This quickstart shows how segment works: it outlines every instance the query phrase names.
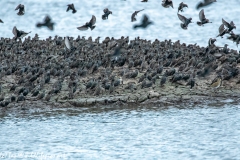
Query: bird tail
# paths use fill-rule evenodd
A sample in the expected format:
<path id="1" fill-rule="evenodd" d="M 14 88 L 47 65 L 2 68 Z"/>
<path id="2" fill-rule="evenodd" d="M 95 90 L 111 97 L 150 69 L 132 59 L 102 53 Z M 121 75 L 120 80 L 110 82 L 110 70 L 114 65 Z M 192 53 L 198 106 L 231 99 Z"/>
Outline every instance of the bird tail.
<path id="1" fill-rule="evenodd" d="M 73 14 L 77 12 L 77 10 L 73 10 L 72 12 Z"/>

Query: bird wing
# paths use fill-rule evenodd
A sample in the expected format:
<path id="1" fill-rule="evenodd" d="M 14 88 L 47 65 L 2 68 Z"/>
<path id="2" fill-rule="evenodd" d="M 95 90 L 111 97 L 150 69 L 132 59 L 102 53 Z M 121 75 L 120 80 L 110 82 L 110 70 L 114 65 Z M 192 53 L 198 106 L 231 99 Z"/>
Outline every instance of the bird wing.
<path id="1" fill-rule="evenodd" d="M 68 38 L 69 37 L 65 37 L 65 43 L 66 47 L 70 50 L 72 47 Z"/>
<path id="2" fill-rule="evenodd" d="M 18 30 L 17 29 L 15 25 L 12 31 L 12 32 L 16 37 L 17 35 Z"/>
<path id="3" fill-rule="evenodd" d="M 179 19 L 184 23 L 185 23 L 187 19 L 185 19 L 187 18 L 179 14 L 177 14 Z"/>
<path id="4" fill-rule="evenodd" d="M 219 32 L 220 34 L 224 31 L 225 27 L 224 29 L 224 24 L 221 24 L 219 28 Z"/>
<path id="5" fill-rule="evenodd" d="M 202 9 L 199 13 L 199 18 L 201 22 L 205 19 L 207 18 L 205 18 L 204 9 Z"/>
<path id="6" fill-rule="evenodd" d="M 67 13 L 70 9 L 70 6 L 68 5 L 67 4 L 68 7 L 66 11 Z"/>
<path id="7" fill-rule="evenodd" d="M 131 21 L 133 22 L 135 18 L 136 14 L 136 12 L 134 12 L 131 17 Z"/>
<path id="8" fill-rule="evenodd" d="M 0 23 L 4 23 L 3 22 L 0 18 Z"/>
<path id="9" fill-rule="evenodd" d="M 16 10 L 20 9 L 21 5 L 20 3 L 16 8 L 15 10 Z"/>
<path id="10" fill-rule="evenodd" d="M 222 18 L 222 22 L 226 27 L 230 28 L 232 26 Z"/>
<path id="11" fill-rule="evenodd" d="M 91 23 L 93 26 L 96 22 L 96 18 L 93 14 L 92 17 L 92 18 L 89 23 Z"/>
<path id="12" fill-rule="evenodd" d="M 144 10 L 145 9 L 141 9 L 143 10 L 135 11 L 135 12 L 137 16 L 137 12 L 138 13 Z"/>
<path id="13" fill-rule="evenodd" d="M 88 27 L 85 25 L 84 25 L 80 27 L 78 27 L 76 28 L 82 31 L 88 30 Z"/>
<path id="14" fill-rule="evenodd" d="M 188 9 L 188 5 L 183 3 L 182 5 L 183 7 L 187 7 Z"/>

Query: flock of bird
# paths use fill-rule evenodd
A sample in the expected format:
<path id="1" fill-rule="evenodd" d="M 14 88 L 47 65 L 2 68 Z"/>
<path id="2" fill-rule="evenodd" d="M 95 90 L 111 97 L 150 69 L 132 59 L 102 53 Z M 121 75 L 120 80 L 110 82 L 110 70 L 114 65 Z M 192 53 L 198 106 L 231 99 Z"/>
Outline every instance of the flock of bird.
<path id="1" fill-rule="evenodd" d="M 189 85 L 191 89 L 199 82 L 205 79 L 211 74 L 217 77 L 208 85 L 213 88 L 217 88 L 221 86 L 223 80 L 230 80 L 238 78 L 239 74 L 238 63 L 240 63 L 240 54 L 235 50 L 227 48 L 227 44 L 223 47 L 218 47 L 213 43 L 217 40 L 210 38 L 207 47 L 201 47 L 196 44 L 187 45 L 179 41 L 173 42 L 170 40 L 160 41 L 156 39 L 154 42 L 142 39 L 138 37 L 133 40 L 129 40 L 129 37 L 122 37 L 118 39 L 107 37 L 100 43 L 100 36 L 93 40 L 92 37 L 87 38 L 78 36 L 75 40 L 73 37 L 50 37 L 45 40 L 40 40 L 37 34 L 33 38 L 27 37 L 23 42 L 21 38 L 29 34 L 14 27 L 13 30 L 14 38 L 1 38 L 0 43 L 0 106 L 4 107 L 10 104 L 27 100 L 25 99 L 50 101 L 53 97 L 64 94 L 69 99 L 86 96 L 93 96 L 117 94 L 121 93 L 142 91 L 146 88 L 164 88 L 165 83 L 170 83 L 176 85 Z M 226 34 L 230 34 L 230 39 L 234 41 L 238 44 L 240 38 L 231 31 L 235 28 L 234 22 L 228 23 L 223 19 L 219 36 Z M 96 17 L 93 15 L 90 21 L 84 25 L 76 28 L 80 30 L 95 29 Z M 36 27 L 46 26 L 52 31 L 54 24 L 47 15 L 43 23 L 38 23 Z M 134 29 L 140 27 L 145 28 L 152 23 L 145 14 L 141 25 L 134 25 Z M 183 29 L 187 28 L 191 20 L 186 18 L 178 13 L 179 19 L 184 23 L 180 24 Z M 199 14 L 200 22 L 196 23 L 201 26 L 210 22 L 205 17 L 203 9 Z M 172 0 L 163 0 L 162 7 L 173 7 Z M 18 15 L 24 15 L 24 4 L 17 5 Z M 101 18 L 105 21 L 112 12 L 106 8 Z M 77 12 L 73 4 L 68 4 L 67 11 L 72 10 L 72 14 Z M 136 21 L 136 15 L 143 9 L 132 13 L 131 21 Z M 180 3 L 178 11 L 182 11 L 186 4 Z M 206 6 L 209 0 L 205 0 L 204 3 L 200 3 L 198 7 Z M 228 29 L 222 29 L 224 25 Z M 237 79 L 235 83 L 240 83 Z M 147 0 L 143 0 L 142 2 L 147 2 Z"/>

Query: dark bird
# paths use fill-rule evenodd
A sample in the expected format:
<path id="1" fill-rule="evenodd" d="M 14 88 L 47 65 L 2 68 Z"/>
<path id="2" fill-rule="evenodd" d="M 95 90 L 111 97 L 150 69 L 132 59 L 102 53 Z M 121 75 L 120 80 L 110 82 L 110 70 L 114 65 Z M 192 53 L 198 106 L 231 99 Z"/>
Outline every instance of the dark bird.
<path id="1" fill-rule="evenodd" d="M 109 14 L 112 14 L 112 10 L 111 12 L 108 8 L 106 8 L 103 10 L 104 14 L 103 16 L 102 14 L 102 19 L 104 20 L 108 19 Z"/>
<path id="2" fill-rule="evenodd" d="M 55 28 L 53 28 L 54 24 L 55 23 L 51 22 L 51 18 L 47 15 L 44 19 L 44 22 L 42 23 L 38 23 L 37 22 L 36 27 L 40 27 L 45 26 L 49 29 L 52 30 Z"/>
<path id="3" fill-rule="evenodd" d="M 144 10 L 143 8 L 142 10 L 136 11 L 132 14 L 131 18 L 131 22 L 132 22 L 136 21 L 136 17 L 138 13 Z"/>
<path id="4" fill-rule="evenodd" d="M 69 10 L 73 10 L 72 11 L 73 14 L 77 12 L 77 10 L 75 8 L 73 3 L 71 4 L 66 5 L 68 6 L 68 7 L 66 11 L 67 13 Z"/>
<path id="5" fill-rule="evenodd" d="M 239 34 L 235 34 L 232 32 L 231 32 L 229 37 L 227 37 L 227 39 L 232 40 L 234 43 L 235 41 L 237 45 L 237 47 L 240 41 L 240 35 Z"/>
<path id="6" fill-rule="evenodd" d="M 182 1 L 179 5 L 178 9 L 178 13 L 179 11 L 183 12 L 183 8 L 186 7 L 188 8 L 188 5 L 183 3 Z"/>
<path id="7" fill-rule="evenodd" d="M 219 28 L 219 33 L 217 37 L 221 36 L 222 39 L 223 37 L 223 35 L 227 33 L 228 29 L 226 29 L 224 28 L 224 24 L 221 24 Z"/>
<path id="8" fill-rule="evenodd" d="M 18 38 L 22 38 L 28 34 L 32 32 L 31 31 L 27 33 L 23 31 L 19 31 L 16 27 L 17 26 L 14 26 L 12 32 L 14 34 L 14 38 L 12 39 L 16 40 Z"/>
<path id="9" fill-rule="evenodd" d="M 190 85 L 190 89 L 192 89 L 194 87 L 195 83 L 195 82 L 194 78 L 190 78 L 187 84 L 188 85 Z"/>
<path id="10" fill-rule="evenodd" d="M 213 44 L 214 46 L 214 42 L 217 40 L 215 39 L 210 38 L 208 42 L 208 47 L 212 46 Z"/>
<path id="11" fill-rule="evenodd" d="M 185 30 L 187 30 L 188 24 L 191 23 L 193 22 L 191 22 L 192 18 L 186 18 L 186 17 L 179 14 L 177 14 L 179 19 L 184 23 L 182 23 L 180 24 L 181 28 Z"/>
<path id="12" fill-rule="evenodd" d="M 117 46 L 114 52 L 111 56 L 112 60 L 118 60 L 120 55 L 121 55 L 122 51 L 122 48 L 120 44 L 118 47 Z"/>
<path id="13" fill-rule="evenodd" d="M 169 8 L 171 5 L 172 9 L 173 7 L 174 9 L 173 4 L 172 0 L 163 0 L 162 2 L 162 6 L 166 8 Z"/>
<path id="14" fill-rule="evenodd" d="M 148 2 L 148 0 L 143 0 L 140 2 Z"/>
<path id="15" fill-rule="evenodd" d="M 88 22 L 86 22 L 86 24 L 80 27 L 78 27 L 76 28 L 82 31 L 88 30 L 88 28 L 91 28 L 92 31 L 96 26 L 93 25 L 96 23 L 96 18 L 93 14 L 92 17 L 90 21 Z"/>
<path id="16" fill-rule="evenodd" d="M 150 19 L 146 16 L 148 15 L 144 15 L 142 21 L 142 23 L 138 25 L 134 25 L 133 29 L 134 27 L 134 29 L 138 28 L 138 27 L 146 29 L 145 28 L 149 25 L 154 23 L 148 20 Z"/>
<path id="17" fill-rule="evenodd" d="M 162 87 L 166 82 L 166 76 L 164 74 L 161 79 L 160 84 Z"/>
<path id="18" fill-rule="evenodd" d="M 200 26 L 202 26 L 207 23 L 213 23 L 208 21 L 210 20 L 206 19 L 204 12 L 204 9 L 203 9 L 199 12 L 199 16 L 200 22 L 198 20 L 197 24 Z"/>
<path id="19" fill-rule="evenodd" d="M 24 5 L 20 4 L 16 7 L 15 11 L 16 10 L 19 10 L 17 14 L 17 15 L 22 16 L 20 15 L 24 15 L 25 11 L 24 9 Z"/>
<path id="20" fill-rule="evenodd" d="M 214 2 L 216 2 L 216 0 L 204 0 L 203 2 L 199 2 L 196 7 L 196 9 L 200 9 L 201 8 L 209 5 L 213 3 Z"/>
<path id="21" fill-rule="evenodd" d="M 0 23 L 5 23 L 1 20 L 0 18 Z"/>
<path id="22" fill-rule="evenodd" d="M 231 30 L 232 31 L 235 27 L 236 30 L 236 27 L 234 23 L 233 22 L 232 20 L 230 23 L 226 22 L 222 17 L 222 23 L 228 28 L 228 32 L 229 34 Z"/>

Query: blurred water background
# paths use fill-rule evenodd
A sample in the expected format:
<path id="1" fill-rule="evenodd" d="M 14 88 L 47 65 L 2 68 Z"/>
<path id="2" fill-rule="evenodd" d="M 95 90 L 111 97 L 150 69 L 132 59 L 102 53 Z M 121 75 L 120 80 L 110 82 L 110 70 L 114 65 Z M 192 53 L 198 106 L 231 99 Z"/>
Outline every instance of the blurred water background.
<path id="1" fill-rule="evenodd" d="M 103 41 L 106 36 L 117 38 L 129 36 L 131 40 L 138 36 L 143 39 L 152 40 L 158 39 L 162 41 L 166 39 L 171 39 L 174 41 L 180 40 L 182 43 L 193 44 L 197 43 L 201 46 L 207 46 L 209 38 L 215 38 L 218 34 L 218 29 L 222 22 L 222 18 L 229 22 L 233 20 L 237 28 L 233 33 L 240 34 L 240 23 L 239 19 L 240 9 L 240 0 L 234 0 L 227 1 L 223 0 L 217 0 L 217 2 L 204 8 L 206 17 L 213 23 L 204 25 L 204 27 L 200 27 L 196 23 L 199 19 L 199 10 L 196 9 L 199 0 L 185 0 L 184 3 L 188 4 L 189 7 L 184 9 L 184 12 L 180 13 L 188 18 L 192 17 L 194 23 L 189 25 L 188 30 L 184 30 L 180 28 L 180 21 L 177 16 L 177 9 L 181 0 L 173 0 L 174 9 L 170 8 L 163 8 L 161 5 L 161 0 L 150 0 L 146 3 L 143 3 L 138 0 L 99 0 L 95 1 L 91 0 L 70 1 L 64 0 L 44 0 L 38 1 L 26 0 L 22 1 L 18 0 L 7 0 L 1 2 L 0 6 L 1 8 L 0 17 L 5 23 L 0 25 L 0 37 L 13 38 L 12 29 L 15 25 L 19 29 L 27 32 L 32 31 L 30 35 L 32 38 L 37 33 L 43 39 L 54 35 L 77 37 L 78 35 L 87 37 L 91 36 L 94 38 L 100 36 Z M 56 24 L 54 31 L 51 31 L 46 28 L 36 28 L 36 22 L 42 22 L 46 15 L 49 15 Z M 133 30 L 133 24 L 140 23 L 143 14 L 147 14 L 154 25 L 149 26 L 146 30 L 139 29 Z M 96 28 L 92 31 L 79 31 L 77 28 L 90 20 L 92 15 L 95 15 L 97 19 Z M 238 50 L 237 46 L 231 41 L 227 40 L 225 34 L 224 38 L 217 37 L 216 46 L 223 46 L 224 44 L 228 44 L 230 48 Z M 18 16 L 15 10 L 16 6 L 21 3 L 25 5 L 25 16 Z M 101 18 L 103 11 L 106 7 L 114 13 L 108 17 L 110 18 L 104 21 Z M 67 5 L 67 4 L 74 3 L 77 13 L 66 12 Z M 131 22 L 131 16 L 134 11 L 144 9 L 144 10 L 137 15 L 137 22 Z"/>

